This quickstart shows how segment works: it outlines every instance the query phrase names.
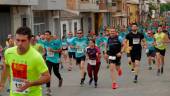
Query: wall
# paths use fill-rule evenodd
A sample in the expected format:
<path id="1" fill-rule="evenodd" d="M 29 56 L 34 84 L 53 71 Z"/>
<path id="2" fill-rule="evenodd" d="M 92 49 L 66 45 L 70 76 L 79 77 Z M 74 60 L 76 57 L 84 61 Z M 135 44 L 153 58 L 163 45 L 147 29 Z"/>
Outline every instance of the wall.
<path id="1" fill-rule="evenodd" d="M 22 22 L 23 18 L 26 18 L 26 23 L 27 21 L 26 25 L 31 28 L 32 28 L 31 24 L 32 26 L 32 18 L 33 20 L 32 15 L 31 7 L 25 6 L 26 7 L 17 6 L 15 7 L 11 7 L 11 9 L 12 21 L 11 19 L 12 23 L 11 26 L 12 24 L 12 31 L 15 32 L 17 32 L 15 31 L 19 28 L 17 27 L 21 27 L 23 24 L 23 20 Z"/>

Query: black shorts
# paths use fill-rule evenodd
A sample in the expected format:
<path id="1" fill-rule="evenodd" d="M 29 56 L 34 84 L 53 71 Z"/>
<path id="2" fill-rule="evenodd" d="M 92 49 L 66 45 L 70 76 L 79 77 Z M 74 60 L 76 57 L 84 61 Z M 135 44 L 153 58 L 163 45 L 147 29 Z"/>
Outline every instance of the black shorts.
<path id="1" fill-rule="evenodd" d="M 68 52 L 69 58 L 74 58 L 75 60 L 75 52 Z"/>
<path id="2" fill-rule="evenodd" d="M 135 60 L 136 60 L 140 61 L 141 59 L 141 53 L 142 55 L 141 50 L 131 50 L 130 53 L 131 60 L 134 64 Z"/>
<path id="3" fill-rule="evenodd" d="M 130 57 L 130 53 L 127 53 L 127 57 Z"/>
<path id="4" fill-rule="evenodd" d="M 156 53 L 159 53 L 163 56 L 165 56 L 166 49 L 162 50 L 158 49 L 159 48 L 154 48 L 156 49 Z"/>
<path id="5" fill-rule="evenodd" d="M 109 64 L 116 64 L 116 66 L 120 66 L 121 62 L 121 57 L 116 57 L 116 59 L 114 60 L 109 60 Z"/>
<path id="6" fill-rule="evenodd" d="M 61 58 L 61 53 L 59 53 L 59 58 Z"/>
<path id="7" fill-rule="evenodd" d="M 76 57 L 76 64 L 80 64 L 82 62 L 80 61 L 85 61 L 86 57 L 84 56 L 80 57 Z"/>
<path id="8" fill-rule="evenodd" d="M 156 53 L 156 51 L 154 50 L 149 50 L 147 54 L 146 52 L 147 57 L 152 56 L 150 57 L 155 57 Z"/>

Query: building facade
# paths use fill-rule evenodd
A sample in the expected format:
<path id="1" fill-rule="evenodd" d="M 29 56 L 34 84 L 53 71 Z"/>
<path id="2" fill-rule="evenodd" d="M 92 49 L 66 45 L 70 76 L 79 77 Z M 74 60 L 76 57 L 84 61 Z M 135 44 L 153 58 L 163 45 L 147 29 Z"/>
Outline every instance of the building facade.
<path id="1" fill-rule="evenodd" d="M 32 23 L 33 25 L 32 19 L 33 21 L 32 17 L 33 18 L 32 10 L 31 6 L 34 5 L 38 5 L 38 0 L 28 0 L 30 1 L 26 0 L 1 0 L 0 5 L 0 27 L 1 25 L 0 32 L 0 42 L 4 47 L 5 43 L 6 38 L 7 40 L 7 35 L 10 34 L 14 34 L 16 31 L 18 27 L 23 26 L 28 26 L 32 28 Z"/>
<path id="2" fill-rule="evenodd" d="M 116 8 L 116 11 L 112 13 L 113 15 L 113 19 L 112 23 L 113 21 L 113 26 L 116 26 L 114 27 L 119 26 L 123 26 L 121 25 L 127 26 L 127 13 L 126 4 L 126 0 L 112 0 L 112 6 L 113 4 Z"/>
<path id="3" fill-rule="evenodd" d="M 127 11 L 128 17 L 127 21 L 128 19 L 128 24 L 132 23 L 139 22 L 140 18 L 139 13 L 139 1 L 137 0 L 128 0 L 127 3 Z"/>

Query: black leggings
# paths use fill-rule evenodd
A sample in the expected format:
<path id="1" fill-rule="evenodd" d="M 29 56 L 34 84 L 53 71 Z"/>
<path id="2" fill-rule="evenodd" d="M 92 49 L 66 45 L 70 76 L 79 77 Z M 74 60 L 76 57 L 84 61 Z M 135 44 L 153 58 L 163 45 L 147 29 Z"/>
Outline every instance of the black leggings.
<path id="1" fill-rule="evenodd" d="M 59 71 L 59 63 L 54 63 L 47 60 L 46 63 L 50 74 L 51 76 L 52 67 L 54 72 L 54 73 L 56 77 L 60 80 L 62 79 L 60 74 Z M 50 80 L 46 85 L 46 87 L 50 87 Z"/>

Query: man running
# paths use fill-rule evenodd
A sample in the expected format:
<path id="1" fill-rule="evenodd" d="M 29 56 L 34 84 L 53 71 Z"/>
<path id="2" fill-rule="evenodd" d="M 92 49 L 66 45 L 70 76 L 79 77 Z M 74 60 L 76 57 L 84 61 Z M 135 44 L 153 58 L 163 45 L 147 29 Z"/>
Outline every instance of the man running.
<path id="1" fill-rule="evenodd" d="M 127 45 L 129 40 L 130 51 L 130 55 L 132 63 L 132 68 L 133 66 L 132 71 L 133 71 L 135 72 L 134 83 L 137 83 L 138 81 L 139 65 L 141 58 L 142 44 L 145 45 L 145 42 L 144 35 L 140 33 L 136 30 L 138 30 L 137 24 L 135 23 L 133 23 L 132 26 L 132 31 L 126 35 L 125 43 L 123 44 Z"/>
<path id="2" fill-rule="evenodd" d="M 35 49 L 31 47 L 30 43 L 31 35 L 31 29 L 27 27 L 21 27 L 17 29 L 16 34 L 16 46 L 10 48 L 5 51 L 5 62 L 4 66 L 5 66 L 1 75 L 0 88 L 1 92 L 4 87 L 5 82 L 8 76 L 10 76 L 10 96 L 42 96 L 42 89 L 40 85 L 41 85 L 48 82 L 50 79 L 50 75 L 48 71 L 48 69 L 40 53 L 38 53 Z"/>
<path id="3" fill-rule="evenodd" d="M 122 47 L 121 41 L 118 35 L 118 31 L 117 33 L 115 29 L 110 29 L 110 35 L 108 39 L 107 46 L 107 48 L 105 52 L 106 58 L 108 57 L 109 62 L 110 66 L 109 65 L 110 71 L 110 73 L 112 81 L 112 89 L 114 89 L 118 88 L 117 79 L 116 71 L 117 71 L 119 76 L 123 75 L 122 74 L 122 71 L 120 67 L 121 62 L 120 59 L 121 61 L 121 56 L 124 49 Z"/>
<path id="4" fill-rule="evenodd" d="M 74 40 L 73 45 L 75 45 L 70 47 L 72 48 L 76 48 L 76 54 L 75 52 L 76 60 L 76 64 L 79 65 L 81 74 L 81 80 L 80 85 L 84 85 L 85 77 L 86 77 L 85 66 L 85 57 L 86 59 L 85 54 L 85 50 L 88 44 L 88 39 L 84 37 L 83 38 L 83 33 L 80 29 L 76 34 L 77 34 L 77 36 Z"/>
<path id="5" fill-rule="evenodd" d="M 155 56 L 156 52 L 154 47 L 154 43 L 153 32 L 151 30 L 147 30 L 149 31 L 145 34 L 147 34 L 145 38 L 146 40 L 147 46 L 146 53 L 148 61 L 149 69 L 150 70 L 152 70 L 152 63 L 155 64 Z"/>
<path id="6" fill-rule="evenodd" d="M 162 28 L 163 27 L 159 26 L 156 34 L 154 35 L 155 41 L 156 56 L 157 66 L 157 74 L 159 77 L 160 73 L 163 74 L 164 68 L 164 58 L 166 50 L 166 43 L 169 43 L 170 42 L 167 35 L 164 33 L 163 34 Z"/>
<path id="7" fill-rule="evenodd" d="M 61 41 L 59 40 L 53 40 L 52 35 L 51 37 L 51 33 L 50 31 L 46 31 L 45 33 L 46 41 L 44 43 L 44 47 L 46 51 L 46 62 L 50 73 L 50 75 L 53 68 L 53 70 L 55 75 L 59 80 L 58 87 L 61 87 L 62 85 L 63 80 L 60 74 L 59 69 L 60 58 L 59 53 L 61 53 Z M 51 82 L 48 82 L 46 87 L 47 87 L 46 95 L 47 93 L 47 95 L 51 95 L 51 91 L 50 86 L 51 86 Z"/>

